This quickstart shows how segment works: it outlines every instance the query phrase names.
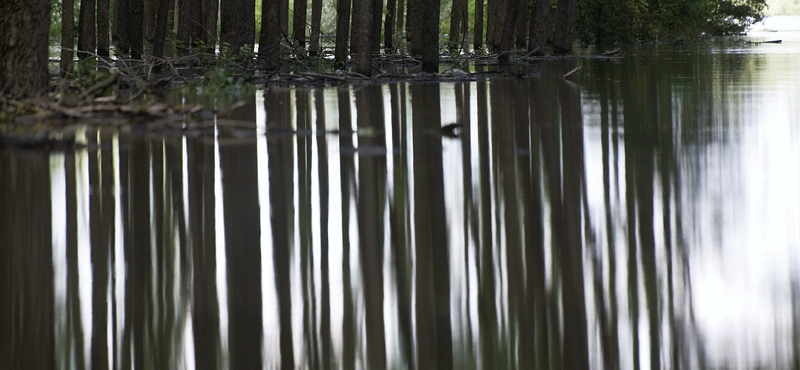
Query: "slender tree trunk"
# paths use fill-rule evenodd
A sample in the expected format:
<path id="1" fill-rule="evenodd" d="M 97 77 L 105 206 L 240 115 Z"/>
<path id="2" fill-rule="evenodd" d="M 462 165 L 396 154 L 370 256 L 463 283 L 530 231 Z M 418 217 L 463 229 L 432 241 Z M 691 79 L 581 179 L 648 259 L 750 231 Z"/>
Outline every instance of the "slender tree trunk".
<path id="1" fill-rule="evenodd" d="M 130 31 L 129 0 L 116 0 L 114 7 L 114 19 L 113 28 L 116 32 L 115 44 L 117 48 L 115 53 L 126 55 L 130 53 L 131 43 Z"/>
<path id="2" fill-rule="evenodd" d="M 48 40 L 50 20 L 51 0 L 3 0 L 0 4 L 0 95 L 15 97 L 29 96 L 41 93 L 48 85 Z"/>
<path id="3" fill-rule="evenodd" d="M 466 42 L 465 38 L 467 33 L 462 31 L 462 29 L 466 32 L 467 27 L 468 13 L 468 4 L 466 0 L 452 0 L 449 42 L 449 48 L 452 53 L 457 52 L 465 47 Z"/>
<path id="4" fill-rule="evenodd" d="M 130 39 L 131 59 L 140 59 L 144 52 L 144 4 L 143 0 L 129 0 L 129 29 Z"/>
<path id="5" fill-rule="evenodd" d="M 81 59 L 85 59 L 93 56 L 96 52 L 97 37 L 96 36 L 96 0 L 80 0 L 78 39 L 78 57 Z"/>
<path id="6" fill-rule="evenodd" d="M 490 14 L 491 19 L 494 26 L 490 28 L 490 33 L 487 37 L 490 49 L 494 53 L 503 53 L 511 50 L 515 31 L 515 26 L 520 0 L 492 0 L 494 12 Z M 509 56 L 508 52 L 500 55 L 500 61 L 507 61 Z"/>
<path id="7" fill-rule="evenodd" d="M 405 0 L 397 0 L 395 28 L 395 33 L 399 38 L 399 40 L 405 40 L 405 30 L 404 26 L 405 16 L 405 7 L 406 3 Z"/>
<path id="8" fill-rule="evenodd" d="M 384 20 L 384 47 L 387 51 L 393 49 L 394 24 L 396 8 L 396 0 L 387 0 L 387 6 L 386 4 L 387 11 Z"/>
<path id="9" fill-rule="evenodd" d="M 349 50 L 348 46 L 350 27 L 350 20 L 351 0 L 337 0 L 337 22 L 335 48 L 335 63 L 339 66 L 343 66 L 347 63 L 348 50 Z"/>
<path id="10" fill-rule="evenodd" d="M 515 29 L 515 37 L 516 41 L 515 46 L 518 48 L 523 48 L 527 46 L 529 16 L 531 5 L 532 0 L 520 0 Z"/>
<path id="11" fill-rule="evenodd" d="M 539 48 L 539 54 L 543 54 L 547 41 L 549 15 L 550 5 L 549 0 L 533 0 L 533 8 L 529 31 L 528 48 L 530 52 Z"/>
<path id="12" fill-rule="evenodd" d="M 222 0 L 220 3 L 220 24 L 221 42 L 228 45 L 228 51 L 233 55 L 238 55 L 244 46 L 252 53 L 255 35 L 255 5 L 254 1 L 246 0 Z"/>
<path id="13" fill-rule="evenodd" d="M 321 51 L 319 41 L 320 37 L 321 21 L 322 12 L 323 0 L 312 0 L 311 30 L 309 42 L 309 54 L 313 56 L 319 55 Z"/>
<path id="14" fill-rule="evenodd" d="M 372 40 L 372 25 L 373 15 L 372 10 L 373 0 L 354 0 L 353 5 L 354 10 L 353 19 L 353 29 L 354 45 L 357 53 L 356 60 L 356 72 L 366 76 L 371 76 L 371 72 L 372 54 L 371 50 Z"/>
<path id="15" fill-rule="evenodd" d="M 267 69 L 276 69 L 280 64 L 280 36 L 279 13 L 279 0 L 262 0 L 262 9 L 261 22 L 262 26 L 260 32 L 258 56 L 260 60 L 264 63 Z"/>
<path id="16" fill-rule="evenodd" d="M 110 56 L 110 42 L 109 31 L 110 26 L 109 23 L 110 19 L 109 14 L 109 0 L 97 0 L 97 53 L 100 57 L 107 58 Z"/>
<path id="17" fill-rule="evenodd" d="M 417 24 L 412 28 L 418 30 L 416 35 L 412 35 L 412 53 L 416 48 L 422 54 L 422 68 L 424 72 L 434 73 L 438 72 L 438 65 L 439 25 L 440 5 L 440 1 L 414 0 L 414 7 L 409 9 L 413 12 L 413 17 L 409 17 Z"/>
<path id="18" fill-rule="evenodd" d="M 284 37 L 288 37 L 288 29 L 289 9 L 289 5 L 288 0 L 280 0 L 279 11 L 279 15 L 280 29 L 282 34 L 282 38 Z"/>
<path id="19" fill-rule="evenodd" d="M 408 10 L 407 14 L 406 33 L 409 44 L 409 55 L 418 56 L 422 54 L 422 32 L 421 20 L 419 18 L 421 3 L 427 0 L 407 0 L 407 6 Z"/>
<path id="20" fill-rule="evenodd" d="M 156 24 L 156 30 L 154 42 L 153 56 L 156 58 L 163 58 L 164 54 L 164 49 L 165 43 L 169 9 L 173 0 L 159 0 Z"/>
<path id="21" fill-rule="evenodd" d="M 372 29 L 371 34 L 371 51 L 375 53 L 380 52 L 380 47 L 382 23 L 381 23 L 383 11 L 383 0 L 373 0 L 372 9 L 372 21 L 371 25 Z"/>
<path id="22" fill-rule="evenodd" d="M 202 34 L 201 39 L 206 48 L 206 51 L 212 53 L 216 51 L 217 37 L 217 30 L 219 7 L 219 0 L 202 0 L 201 19 L 202 17 Z"/>
<path id="23" fill-rule="evenodd" d="M 486 0 L 486 43 L 490 51 L 495 52 L 494 47 L 498 42 L 496 39 L 495 27 L 498 22 L 496 21 L 498 2 L 505 0 Z"/>
<path id="24" fill-rule="evenodd" d="M 483 47 L 483 28 L 484 18 L 483 20 L 484 12 L 484 0 L 475 0 L 475 14 L 473 30 L 474 34 L 473 41 L 473 46 L 476 51 Z M 539 0 L 542 1 L 547 1 L 545 0 Z"/>
<path id="25" fill-rule="evenodd" d="M 556 25 L 557 24 L 553 47 L 555 54 L 569 54 L 572 50 L 572 45 L 574 41 L 575 18 L 576 12 L 576 0 L 558 0 L 557 19 Z"/>
<path id="26" fill-rule="evenodd" d="M 73 52 L 75 39 L 74 34 L 74 0 L 62 0 L 62 32 L 60 69 L 63 76 L 70 74 L 73 69 L 73 62 L 74 54 Z"/>
<path id="27" fill-rule="evenodd" d="M 156 32 L 158 12 L 159 0 L 143 0 L 144 8 L 143 7 L 144 16 L 143 20 L 144 26 L 144 38 L 146 43 L 146 47 L 150 50 L 149 48 L 152 47 L 156 36 Z"/>
<path id="28" fill-rule="evenodd" d="M 293 17 L 293 41 L 299 53 L 304 54 L 306 38 L 306 26 L 307 0 L 294 0 Z"/>
<path id="29" fill-rule="evenodd" d="M 177 31 L 176 33 L 177 39 L 181 44 L 181 48 L 190 48 L 196 46 L 201 40 L 203 36 L 202 2 L 195 0 L 178 0 L 177 15 Z"/>

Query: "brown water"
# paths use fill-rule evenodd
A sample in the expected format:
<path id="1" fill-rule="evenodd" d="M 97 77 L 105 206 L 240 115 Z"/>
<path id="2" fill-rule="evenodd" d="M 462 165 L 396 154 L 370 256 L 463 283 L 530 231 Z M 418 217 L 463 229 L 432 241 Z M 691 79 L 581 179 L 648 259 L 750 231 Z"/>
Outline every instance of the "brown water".
<path id="1" fill-rule="evenodd" d="M 0 158 L 0 369 L 147 369 L 360 368 L 611 369 L 796 368 L 800 362 L 800 46 L 796 33 L 783 35 L 785 42 L 728 48 L 690 45 L 630 48 L 620 60 L 582 59 L 534 63 L 525 70 L 531 78 L 500 78 L 468 83 L 435 83 L 267 89 L 209 130 L 182 135 L 83 129 L 77 136 L 91 148 L 63 152 L 3 151 Z M 444 136 L 440 126 L 458 122 L 457 137 Z M 584 67 L 570 83 L 559 76 L 577 65 Z"/>

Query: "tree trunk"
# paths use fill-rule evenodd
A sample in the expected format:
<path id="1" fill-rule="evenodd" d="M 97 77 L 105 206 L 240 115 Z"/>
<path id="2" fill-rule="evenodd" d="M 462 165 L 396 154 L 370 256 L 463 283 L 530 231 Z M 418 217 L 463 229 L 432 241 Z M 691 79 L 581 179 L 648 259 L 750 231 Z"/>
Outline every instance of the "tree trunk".
<path id="1" fill-rule="evenodd" d="M 405 4 L 406 4 L 405 0 L 397 0 L 397 4 L 395 16 L 395 33 L 399 38 L 398 42 L 402 44 L 402 41 L 405 40 L 405 30 L 404 26 L 405 16 Z"/>
<path id="2" fill-rule="evenodd" d="M 306 36 L 306 26 L 307 0 L 294 0 L 293 19 L 293 41 L 299 53 L 304 55 Z"/>
<path id="3" fill-rule="evenodd" d="M 391 50 L 393 46 L 394 26 L 395 13 L 396 9 L 396 0 L 387 0 L 387 12 L 385 16 L 384 23 L 384 49 Z"/>
<path id="4" fill-rule="evenodd" d="M 173 0 L 159 0 L 158 8 L 157 11 L 156 28 L 154 43 L 153 55 L 156 59 L 163 58 L 168 18 L 169 9 Z"/>
<path id="5" fill-rule="evenodd" d="M 529 31 L 528 48 L 531 51 L 539 48 L 539 54 L 543 54 L 547 41 L 550 4 L 549 0 L 533 0 L 533 8 Z"/>
<path id="6" fill-rule="evenodd" d="M 553 49 L 556 54 L 567 54 L 571 52 L 574 39 L 575 20 L 576 8 L 576 0 L 558 0 L 558 10 L 556 32 L 554 36 L 554 42 Z"/>
<path id="7" fill-rule="evenodd" d="M 491 34 L 488 38 L 490 50 L 494 53 L 502 53 L 512 50 L 513 41 L 515 30 L 515 26 L 520 0 L 492 0 L 494 12 L 491 16 L 491 21 L 494 26 L 490 28 Z M 500 56 L 500 61 L 507 61 L 509 54 L 505 53 Z"/>
<path id="8" fill-rule="evenodd" d="M 407 11 L 406 33 L 409 44 L 409 55 L 418 56 L 422 54 L 422 44 L 421 40 L 422 36 L 421 20 L 417 19 L 420 13 L 419 7 L 422 6 L 421 2 L 426 0 L 407 0 L 407 5 L 408 13 Z"/>
<path id="9" fill-rule="evenodd" d="M 282 34 L 282 38 L 284 37 L 288 37 L 288 29 L 289 9 L 289 5 L 288 0 L 280 0 L 279 9 L 279 15 L 280 29 Z"/>
<path id="10" fill-rule="evenodd" d="M 276 69 L 280 64 L 280 43 L 281 39 L 279 19 L 279 5 L 280 0 L 262 0 L 262 9 L 261 22 L 262 26 L 260 32 L 258 56 L 260 60 L 264 63 L 267 69 Z"/>
<path id="11" fill-rule="evenodd" d="M 97 37 L 96 36 L 96 0 L 80 0 L 78 39 L 78 57 L 81 59 L 85 59 L 93 56 L 96 52 Z"/>
<path id="12" fill-rule="evenodd" d="M 3 0 L 0 4 L 0 95 L 15 97 L 31 96 L 42 92 L 48 86 L 48 40 L 50 19 L 51 0 Z"/>
<path id="13" fill-rule="evenodd" d="M 335 64 L 338 66 L 343 66 L 347 63 L 350 19 L 351 0 L 337 0 L 337 21 L 335 47 Z"/>
<path id="14" fill-rule="evenodd" d="M 483 27 L 484 19 L 483 21 L 484 7 L 484 0 L 475 0 L 475 14 L 473 32 L 474 32 L 473 45 L 475 52 L 483 47 Z M 539 0 L 542 1 L 547 1 L 545 0 Z"/>
<path id="15" fill-rule="evenodd" d="M 466 0 L 453 0 L 451 10 L 451 15 L 450 36 L 449 45 L 451 53 L 456 52 L 464 48 L 465 44 L 466 33 L 461 31 L 467 29 L 468 9 L 468 4 Z"/>
<path id="16" fill-rule="evenodd" d="M 130 39 L 131 59 L 140 59 L 144 52 L 144 4 L 143 0 L 129 0 L 129 31 Z"/>
<path id="17" fill-rule="evenodd" d="M 177 30 L 176 34 L 177 40 L 181 43 L 180 47 L 185 49 L 196 46 L 201 42 L 203 35 L 203 29 L 201 26 L 203 23 L 202 2 L 195 0 L 178 0 L 177 19 Z"/>
<path id="18" fill-rule="evenodd" d="M 309 55 L 315 56 L 320 54 L 320 46 L 319 42 L 321 25 L 322 7 L 322 0 L 312 0 L 311 30 L 309 44 Z"/>
<path id="19" fill-rule="evenodd" d="M 220 3 L 221 10 L 220 15 L 221 20 L 220 24 L 221 42 L 228 45 L 230 55 L 238 55 L 244 46 L 252 53 L 255 35 L 255 5 L 254 1 L 244 0 L 222 0 Z"/>
<path id="20" fill-rule="evenodd" d="M 355 11 L 353 15 L 353 27 L 354 45 L 357 53 L 356 60 L 356 72 L 366 76 L 371 76 L 371 70 L 372 54 L 371 50 L 372 38 L 372 26 L 373 14 L 372 10 L 373 0 L 354 0 L 353 7 Z"/>
<path id="21" fill-rule="evenodd" d="M 418 24 L 412 28 L 418 31 L 416 35 L 412 35 L 412 49 L 418 48 L 422 57 L 422 70 L 429 73 L 434 73 L 438 72 L 438 63 L 439 57 L 438 53 L 439 37 L 439 27 L 440 5 L 440 1 L 414 0 L 415 6 L 410 9 L 413 13 L 412 20 Z"/>
<path id="22" fill-rule="evenodd" d="M 60 67 L 62 77 L 71 73 L 73 69 L 73 61 L 74 55 L 73 51 L 74 47 L 74 0 L 62 0 L 62 33 Z"/>
<path id="23" fill-rule="evenodd" d="M 515 28 L 515 37 L 516 41 L 515 46 L 520 49 L 526 47 L 527 45 L 529 14 L 531 6 L 531 0 L 520 0 L 520 1 Z"/>
<path id="24" fill-rule="evenodd" d="M 144 16 L 143 20 L 144 28 L 144 39 L 149 51 L 153 44 L 155 39 L 157 22 L 157 15 L 159 3 L 160 0 L 143 0 L 144 8 L 143 7 Z"/>
<path id="25" fill-rule="evenodd" d="M 372 29 L 371 38 L 371 51 L 375 53 L 380 52 L 381 30 L 381 22 L 383 11 L 383 0 L 373 0 L 372 9 L 372 21 L 371 25 Z"/>
<path id="26" fill-rule="evenodd" d="M 202 23 L 202 35 L 200 39 L 205 46 L 207 52 L 215 53 L 217 41 L 217 30 L 219 7 L 219 0 L 202 0 L 202 7 L 201 11 Z"/>
<path id="27" fill-rule="evenodd" d="M 123 54 L 127 55 L 130 51 L 130 47 L 131 43 L 129 21 L 130 23 L 129 12 L 129 0 L 116 0 L 114 7 L 114 19 L 112 37 L 114 39 L 117 50 L 117 54 Z"/>
<path id="28" fill-rule="evenodd" d="M 109 0 L 97 0 L 97 53 L 100 57 L 107 58 L 110 56 L 110 50 L 109 23 L 110 19 L 109 14 Z"/>

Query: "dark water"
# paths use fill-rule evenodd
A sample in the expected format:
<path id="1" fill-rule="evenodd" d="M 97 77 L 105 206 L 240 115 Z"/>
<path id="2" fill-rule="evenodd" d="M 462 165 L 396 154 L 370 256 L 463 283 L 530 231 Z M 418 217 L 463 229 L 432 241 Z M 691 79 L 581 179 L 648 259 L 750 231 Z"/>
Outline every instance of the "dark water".
<path id="1" fill-rule="evenodd" d="M 529 79 L 502 78 L 467 83 L 348 86 L 313 89 L 275 88 L 263 91 L 211 128 L 185 136 L 84 129 L 77 135 L 92 148 L 64 152 L 6 151 L 0 155 L 0 369 L 143 369 L 364 368 L 607 369 L 798 368 L 800 362 L 800 46 L 796 37 L 783 43 L 734 47 L 684 46 L 630 48 L 620 60 L 584 59 L 533 63 Z M 578 65 L 584 66 L 572 83 L 560 79 L 560 75 Z M 454 138 L 439 127 L 459 122 Z"/>

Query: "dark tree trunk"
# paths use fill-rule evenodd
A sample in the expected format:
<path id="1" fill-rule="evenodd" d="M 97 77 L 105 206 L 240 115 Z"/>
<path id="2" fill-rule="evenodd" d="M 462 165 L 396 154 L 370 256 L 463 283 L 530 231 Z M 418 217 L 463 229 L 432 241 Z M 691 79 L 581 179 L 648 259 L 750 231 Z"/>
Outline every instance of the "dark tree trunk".
<path id="1" fill-rule="evenodd" d="M 337 0 L 337 21 L 335 47 L 335 63 L 339 66 L 344 66 L 347 62 L 350 25 L 350 20 L 351 0 Z"/>
<path id="2" fill-rule="evenodd" d="M 288 0 L 280 0 L 279 11 L 279 17 L 280 29 L 283 37 L 288 37 L 288 29 L 289 9 L 289 5 Z"/>
<path id="3" fill-rule="evenodd" d="M 412 27 L 417 30 L 417 34 L 412 35 L 412 51 L 418 48 L 422 58 L 422 68 L 424 72 L 434 73 L 438 72 L 438 61 L 439 27 L 440 5 L 440 1 L 414 0 L 415 6 L 410 9 L 413 13 L 413 17 L 409 17 L 417 24 Z"/>
<path id="4" fill-rule="evenodd" d="M 468 11 L 468 5 L 466 0 L 453 0 L 451 9 L 450 30 L 449 41 L 448 45 L 451 53 L 457 52 L 465 46 L 465 33 L 462 35 L 462 27 L 465 31 L 467 27 Z"/>
<path id="5" fill-rule="evenodd" d="M 144 4 L 143 0 L 129 0 L 129 31 L 130 39 L 131 59 L 141 59 L 141 57 L 144 53 Z"/>
<path id="6" fill-rule="evenodd" d="M 531 51 L 539 48 L 539 54 L 543 54 L 547 41 L 548 27 L 550 8 L 550 4 L 549 0 L 533 0 L 533 5 L 532 14 L 529 31 L 528 48 Z"/>
<path id="7" fill-rule="evenodd" d="M 158 58 L 163 58 L 164 54 L 164 49 L 165 43 L 169 9 L 173 0 L 159 0 L 156 22 L 156 31 L 154 41 L 153 57 Z"/>
<path id="8" fill-rule="evenodd" d="M 299 53 L 303 54 L 305 49 L 306 35 L 306 27 L 307 0 L 294 0 L 293 17 L 293 41 Z"/>
<path id="9" fill-rule="evenodd" d="M 50 20 L 50 0 L 3 0 L 0 4 L 0 95 L 15 97 L 30 96 L 43 92 L 48 83 L 48 40 Z"/>
<path id="10" fill-rule="evenodd" d="M 518 48 L 525 48 L 527 45 L 527 40 L 529 25 L 528 27 L 531 0 L 520 0 L 515 28 L 515 37 L 516 41 L 515 46 Z"/>
<path id="11" fill-rule="evenodd" d="M 491 34 L 488 38 L 490 50 L 494 53 L 502 53 L 512 50 L 512 46 L 515 30 L 515 26 L 520 0 L 492 0 L 494 13 L 490 15 L 494 26 L 490 28 Z M 500 56 L 500 61 L 507 61 L 509 56 L 507 52 Z"/>
<path id="12" fill-rule="evenodd" d="M 202 2 L 195 0 L 178 0 L 178 8 L 177 33 L 176 31 L 177 40 L 183 45 L 179 45 L 183 48 L 190 48 L 198 45 L 201 41 L 203 37 L 203 30 L 202 25 L 203 23 Z"/>
<path id="13" fill-rule="evenodd" d="M 311 23 L 311 29 L 309 43 L 309 54 L 313 56 L 319 55 L 321 51 L 319 42 L 321 25 L 322 7 L 323 3 L 322 0 L 312 0 Z"/>
<path id="14" fill-rule="evenodd" d="M 78 37 L 78 57 L 81 59 L 85 59 L 93 56 L 96 52 L 97 39 L 96 34 L 96 0 L 82 0 L 80 3 Z"/>
<path id="15" fill-rule="evenodd" d="M 419 7 L 423 6 L 422 3 L 425 0 L 407 0 L 407 5 L 408 13 L 407 11 L 406 33 L 409 44 L 409 55 L 418 56 L 422 54 L 422 24 L 419 18 L 420 11 Z"/>
<path id="16" fill-rule="evenodd" d="M 110 46 L 109 23 L 110 19 L 109 14 L 109 0 L 97 0 L 97 53 L 99 57 L 108 58 L 110 55 Z"/>
<path id="17" fill-rule="evenodd" d="M 476 51 L 483 47 L 483 27 L 484 19 L 483 21 L 484 9 L 484 0 L 475 0 L 475 14 L 473 30 L 474 34 L 473 41 L 473 46 Z M 547 0 L 540 0 L 545 1 Z"/>
<path id="18" fill-rule="evenodd" d="M 207 52 L 214 53 L 216 49 L 217 37 L 217 30 L 219 7 L 219 0 L 202 0 L 201 19 L 202 17 L 202 35 L 200 39 L 205 46 Z"/>
<path id="19" fill-rule="evenodd" d="M 74 32 L 74 0 L 62 0 L 62 30 L 60 70 L 63 76 L 70 74 L 73 69 L 73 62 L 74 54 L 73 52 L 75 39 Z"/>
<path id="20" fill-rule="evenodd" d="M 372 29 L 371 34 L 371 51 L 376 53 L 380 51 L 381 31 L 382 25 L 381 21 L 383 12 L 383 0 L 373 0 L 372 9 L 372 21 L 371 25 Z"/>
<path id="21" fill-rule="evenodd" d="M 495 26 L 498 22 L 496 21 L 497 13 L 498 2 L 505 0 L 486 0 L 486 15 L 486 34 L 485 36 L 486 40 L 486 44 L 490 51 L 494 52 L 493 48 L 497 43 L 496 37 Z"/>
<path id="22" fill-rule="evenodd" d="M 221 20 L 220 24 L 221 42 L 228 45 L 229 51 L 232 55 L 238 55 L 243 47 L 247 47 L 252 53 L 254 43 L 255 33 L 255 5 L 254 1 L 244 0 L 222 0 L 220 3 L 220 16 Z"/>
<path id="23" fill-rule="evenodd" d="M 279 0 L 262 0 L 262 9 L 261 22 L 262 26 L 260 32 L 258 56 L 267 69 L 276 69 L 280 64 L 280 40 L 279 13 Z"/>
<path id="24" fill-rule="evenodd" d="M 395 34 L 400 37 L 399 43 L 402 43 L 405 38 L 405 30 L 404 26 L 405 16 L 405 7 L 406 3 L 405 0 L 397 0 L 397 5 L 395 15 Z"/>
<path id="25" fill-rule="evenodd" d="M 574 39 L 575 20 L 576 10 L 576 0 L 558 0 L 557 19 L 557 25 L 554 37 L 554 42 L 553 49 L 556 54 L 567 54 L 571 52 Z"/>
<path id="26" fill-rule="evenodd" d="M 384 23 L 384 47 L 388 50 L 392 49 L 393 45 L 394 27 L 394 23 L 396 7 L 396 0 L 387 0 L 387 12 L 385 16 Z"/>
<path id="27" fill-rule="evenodd" d="M 114 18 L 112 38 L 114 39 L 117 50 L 117 54 L 127 55 L 131 49 L 130 24 L 129 7 L 129 0 L 116 0 L 114 7 Z"/>
<path id="28" fill-rule="evenodd" d="M 144 30 L 144 38 L 147 44 L 148 49 L 153 46 L 156 34 L 158 8 L 160 0 L 143 0 L 144 8 L 143 7 L 144 16 L 143 20 Z"/>
<path id="29" fill-rule="evenodd" d="M 354 44 L 357 55 L 356 58 L 356 72 L 369 77 L 371 73 L 372 51 L 371 53 L 372 35 L 372 23 L 373 17 L 372 10 L 373 0 L 354 0 L 353 5 L 354 10 L 353 19 L 353 32 Z"/>

